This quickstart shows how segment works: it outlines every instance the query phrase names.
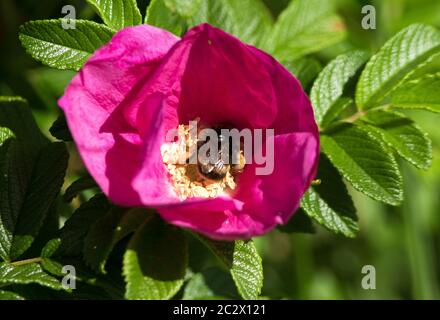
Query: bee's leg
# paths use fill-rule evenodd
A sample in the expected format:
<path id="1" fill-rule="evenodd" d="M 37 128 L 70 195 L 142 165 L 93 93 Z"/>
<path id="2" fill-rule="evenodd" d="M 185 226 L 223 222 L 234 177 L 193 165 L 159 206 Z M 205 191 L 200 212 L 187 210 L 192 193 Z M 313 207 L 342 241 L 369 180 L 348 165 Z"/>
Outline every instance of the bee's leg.
<path id="1" fill-rule="evenodd" d="M 231 172 L 232 174 L 241 173 L 243 170 L 246 163 L 246 160 L 242 151 L 240 151 L 237 156 L 238 156 L 238 161 L 235 161 L 235 164 L 232 164 L 231 167 Z"/>

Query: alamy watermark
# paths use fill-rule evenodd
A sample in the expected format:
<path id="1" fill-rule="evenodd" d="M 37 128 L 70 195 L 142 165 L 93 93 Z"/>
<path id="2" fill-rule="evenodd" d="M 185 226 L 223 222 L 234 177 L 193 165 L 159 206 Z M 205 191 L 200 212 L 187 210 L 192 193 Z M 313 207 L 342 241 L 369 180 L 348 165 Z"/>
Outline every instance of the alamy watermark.
<path id="1" fill-rule="evenodd" d="M 366 5 L 362 7 L 362 14 L 364 14 L 364 16 L 361 23 L 363 29 L 368 30 L 370 29 L 375 30 L 376 28 L 376 8 L 372 5 Z"/>
<path id="2" fill-rule="evenodd" d="M 236 129 L 220 128 L 216 129 L 210 128 L 198 128 L 197 121 L 190 121 L 189 126 L 189 139 L 178 129 L 169 130 L 166 135 L 166 143 L 178 143 L 177 151 L 173 160 L 173 164 L 189 164 L 206 163 L 215 164 L 221 161 L 226 164 L 235 165 L 239 165 L 241 160 L 240 153 L 244 156 L 246 164 L 256 164 L 256 175 L 271 175 L 274 169 L 274 129 L 244 129 L 240 130 Z"/>
<path id="3" fill-rule="evenodd" d="M 63 288 L 68 290 L 69 289 L 73 290 L 76 289 L 76 270 L 74 266 L 70 265 L 64 265 L 62 268 L 62 274 L 66 274 L 63 278 L 61 282 Z"/>
<path id="4" fill-rule="evenodd" d="M 73 29 L 77 28 L 76 27 L 76 10 L 74 6 L 72 5 L 66 5 L 62 7 L 61 13 L 65 15 L 61 21 L 62 28 L 66 30 Z"/>
<path id="5" fill-rule="evenodd" d="M 376 270 L 374 266 L 370 265 L 364 265 L 362 268 L 361 273 L 365 275 L 363 277 L 361 281 L 361 285 L 364 290 L 375 290 L 376 288 Z"/>

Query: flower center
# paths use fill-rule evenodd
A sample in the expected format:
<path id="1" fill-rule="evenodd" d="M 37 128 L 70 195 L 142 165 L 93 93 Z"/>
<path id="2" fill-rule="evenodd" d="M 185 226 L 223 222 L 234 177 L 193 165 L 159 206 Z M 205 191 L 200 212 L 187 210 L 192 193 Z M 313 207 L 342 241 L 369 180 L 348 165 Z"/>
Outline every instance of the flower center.
<path id="1" fill-rule="evenodd" d="M 236 181 L 239 174 L 243 169 L 245 165 L 245 160 L 240 144 L 234 144 L 230 136 L 225 135 L 223 129 L 230 129 L 230 126 L 218 126 L 211 128 L 199 127 L 197 121 L 193 121 L 190 125 L 179 125 L 177 129 L 177 141 L 169 142 L 164 143 L 161 147 L 162 158 L 165 166 L 169 174 L 170 180 L 178 197 L 183 200 L 191 197 L 212 198 L 229 194 L 236 188 Z"/>

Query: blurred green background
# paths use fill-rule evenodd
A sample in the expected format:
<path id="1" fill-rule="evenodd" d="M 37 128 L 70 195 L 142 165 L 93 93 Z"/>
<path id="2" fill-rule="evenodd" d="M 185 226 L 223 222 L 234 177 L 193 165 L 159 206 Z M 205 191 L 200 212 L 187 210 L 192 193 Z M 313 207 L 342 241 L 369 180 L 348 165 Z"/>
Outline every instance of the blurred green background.
<path id="1" fill-rule="evenodd" d="M 352 192 L 359 215 L 361 231 L 356 240 L 336 236 L 319 227 L 316 235 L 295 234 L 290 235 L 276 231 L 256 240 L 259 250 L 263 257 L 265 280 L 263 295 L 273 298 L 304 299 L 440 299 L 440 143 L 439 116 L 422 112 L 408 112 L 429 134 L 433 142 L 434 159 L 432 167 L 426 171 L 418 171 L 403 163 L 405 183 L 405 201 L 401 207 L 390 207 L 375 202 L 356 192 Z M 64 88 L 74 74 L 69 71 L 54 70 L 41 65 L 28 56 L 18 41 L 18 26 L 27 21 L 61 17 L 61 7 L 67 4 L 74 5 L 79 18 L 98 20 L 89 6 L 82 0 L 59 1 L 55 0 L 0 0 L 0 95 L 19 95 L 28 99 L 42 131 L 48 134 L 48 129 L 59 113 L 56 101 L 62 95 Z M 374 1 L 352 0 L 336 0 L 339 12 L 343 15 L 349 34 L 347 40 L 314 56 L 324 65 L 338 54 L 353 48 L 367 49 L 374 52 L 388 39 L 403 27 L 416 22 L 428 23 L 440 27 L 440 0 L 380 0 Z M 377 30 L 363 30 L 361 26 L 362 15 L 361 8 L 369 4 L 375 5 L 377 12 Z M 361 271 L 364 265 L 373 265 L 376 270 L 376 290 L 364 290 L 361 285 L 363 275 Z M 71 150 L 73 155 L 70 160 L 68 181 L 74 179 L 84 170 L 75 151 Z M 289 0 L 264 0 L 275 16 L 288 4 Z M 144 13 L 149 1 L 138 0 L 140 11 Z"/>

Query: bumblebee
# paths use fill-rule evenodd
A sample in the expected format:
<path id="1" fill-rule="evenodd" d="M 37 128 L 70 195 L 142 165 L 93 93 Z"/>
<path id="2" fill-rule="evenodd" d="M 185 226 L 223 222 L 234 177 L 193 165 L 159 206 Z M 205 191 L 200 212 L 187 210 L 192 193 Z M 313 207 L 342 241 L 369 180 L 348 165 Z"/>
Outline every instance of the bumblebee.
<path id="1" fill-rule="evenodd" d="M 218 181 L 224 179 L 229 171 L 233 175 L 242 171 L 244 167 L 245 163 L 244 157 L 241 150 L 234 150 L 231 137 L 229 137 L 229 148 L 225 150 L 225 145 L 227 137 L 221 133 L 221 129 L 229 129 L 232 127 L 226 126 L 219 126 L 212 129 L 216 131 L 218 139 L 217 144 L 217 154 L 213 157 L 211 157 L 210 148 L 206 154 L 207 158 L 198 161 L 198 170 L 201 175 L 210 180 Z M 203 146 L 208 143 L 216 143 L 209 140 L 209 138 L 205 141 L 198 140 L 197 145 L 197 152 Z M 223 155 L 227 151 L 228 156 Z M 229 161 L 225 163 L 225 159 L 229 159 Z"/>

